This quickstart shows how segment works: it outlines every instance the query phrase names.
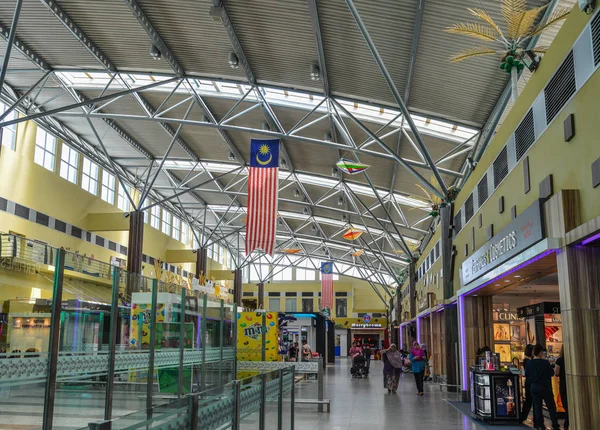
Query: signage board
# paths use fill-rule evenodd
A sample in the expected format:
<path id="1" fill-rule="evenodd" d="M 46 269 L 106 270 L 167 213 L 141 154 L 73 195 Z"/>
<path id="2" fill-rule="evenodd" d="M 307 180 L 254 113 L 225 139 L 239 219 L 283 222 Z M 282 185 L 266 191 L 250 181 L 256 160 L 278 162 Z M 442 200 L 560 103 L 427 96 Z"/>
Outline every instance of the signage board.
<path id="1" fill-rule="evenodd" d="M 376 323 L 367 324 L 365 323 L 352 323 L 351 326 L 353 328 L 382 328 L 382 324 Z"/>
<path id="2" fill-rule="evenodd" d="M 465 260 L 461 267 L 461 275 L 462 285 L 465 286 L 480 277 L 517 255 L 538 242 L 545 237 L 542 214 L 541 200 L 536 200 L 534 203 L 483 246 Z"/>

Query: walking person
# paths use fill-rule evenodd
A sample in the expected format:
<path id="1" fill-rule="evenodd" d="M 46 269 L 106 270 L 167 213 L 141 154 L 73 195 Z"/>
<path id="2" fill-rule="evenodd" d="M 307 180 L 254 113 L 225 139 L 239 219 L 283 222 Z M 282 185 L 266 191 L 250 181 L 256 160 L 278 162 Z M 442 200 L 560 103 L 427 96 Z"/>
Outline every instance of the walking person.
<path id="1" fill-rule="evenodd" d="M 530 383 L 529 379 L 525 379 L 525 385 L 524 383 L 525 393 L 525 398 L 522 406 L 520 419 L 519 420 L 522 424 L 528 417 L 532 407 L 532 403 L 533 399 L 531 394 L 531 390 Z M 525 374 L 525 370 L 528 364 L 533 358 L 533 344 L 527 344 L 525 348 L 524 355 L 522 371 L 523 377 Z M 533 423 L 535 429 L 536 427 L 535 414 L 534 416 L 534 421 Z"/>
<path id="2" fill-rule="evenodd" d="M 288 351 L 288 357 L 290 362 L 295 362 L 297 361 L 299 346 L 297 342 L 294 342 L 290 347 Z"/>
<path id="3" fill-rule="evenodd" d="M 302 342 L 302 361 L 310 361 L 308 360 L 312 358 L 312 351 L 311 347 L 307 344 L 307 341 L 303 339 Z"/>
<path id="4" fill-rule="evenodd" d="M 357 354 L 361 354 L 362 352 L 362 350 L 359 345 L 355 342 L 353 342 L 349 352 L 350 357 L 354 357 Z"/>
<path id="5" fill-rule="evenodd" d="M 566 430 L 569 428 L 569 419 L 568 402 L 566 382 L 566 371 L 564 355 L 564 344 L 560 351 L 560 355 L 555 364 L 555 376 L 559 376 L 559 391 L 562 404 L 565 410 L 565 419 L 562 427 Z"/>
<path id="6" fill-rule="evenodd" d="M 391 344 L 389 349 L 383 352 L 382 356 L 384 364 L 384 372 L 388 393 L 396 393 L 401 373 L 403 363 L 403 359 L 395 344 Z"/>
<path id="7" fill-rule="evenodd" d="M 363 349 L 363 354 L 365 358 L 366 362 L 366 368 L 367 374 L 369 374 L 370 368 L 370 364 L 373 352 L 369 345 L 367 344 L 366 344 Z"/>
<path id="8" fill-rule="evenodd" d="M 534 413 L 536 425 L 536 429 L 546 430 L 543 413 L 543 403 L 545 403 L 551 419 L 553 430 L 560 430 L 552 388 L 552 378 L 554 375 L 554 371 L 548 360 L 544 359 L 544 348 L 538 344 L 533 349 L 533 359 L 527 363 L 526 371 L 526 377 L 529 381 L 533 402 Z"/>
<path id="9" fill-rule="evenodd" d="M 426 364 L 424 351 L 416 340 L 413 344 L 413 348 L 410 353 L 409 358 L 412 364 L 412 370 L 415 380 L 417 388 L 417 393 L 420 397 L 424 395 L 424 389 L 423 385 L 425 368 Z"/>

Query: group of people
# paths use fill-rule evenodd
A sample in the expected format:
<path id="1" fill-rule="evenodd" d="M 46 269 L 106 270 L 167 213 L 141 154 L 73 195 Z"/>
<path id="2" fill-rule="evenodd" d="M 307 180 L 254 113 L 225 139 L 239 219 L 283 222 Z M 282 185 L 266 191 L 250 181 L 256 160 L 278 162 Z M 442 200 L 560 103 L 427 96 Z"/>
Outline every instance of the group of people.
<path id="1" fill-rule="evenodd" d="M 395 344 L 391 344 L 389 349 L 385 350 L 382 354 L 382 358 L 384 365 L 384 388 L 388 390 L 388 393 L 396 393 L 400 377 L 405 366 L 410 366 L 415 380 L 417 391 L 417 395 L 424 396 L 424 378 L 427 361 L 427 357 L 426 352 L 416 340 L 410 352 L 407 353 L 404 349 L 399 350 Z"/>
<path id="2" fill-rule="evenodd" d="M 367 344 L 362 345 L 357 343 L 358 342 L 353 342 L 352 346 L 349 352 L 354 364 L 356 358 L 360 357 L 364 358 L 366 370 L 367 375 L 369 373 L 370 365 L 371 360 L 373 355 L 373 350 L 371 346 Z"/>
<path id="3" fill-rule="evenodd" d="M 301 355 L 302 361 L 308 361 L 312 356 L 312 350 L 308 344 L 306 340 L 302 340 L 302 348 L 300 349 L 298 342 L 294 342 L 288 349 L 288 360 L 291 362 L 296 362 Z"/>
<path id="4" fill-rule="evenodd" d="M 521 423 L 526 420 L 533 404 L 534 417 L 533 424 L 535 429 L 545 429 L 543 410 L 543 403 L 545 403 L 549 413 L 552 424 L 552 429 L 557 430 L 560 428 L 557 415 L 557 410 L 552 387 L 552 376 L 559 376 L 559 392 L 565 412 L 564 430 L 569 428 L 568 403 L 565 372 L 564 347 L 561 349 L 560 356 L 556 361 L 553 368 L 552 364 L 544 358 L 545 351 L 544 347 L 539 344 L 535 345 L 528 344 L 525 349 L 525 357 L 523 361 L 524 374 L 525 378 L 525 397 L 520 418 Z"/>

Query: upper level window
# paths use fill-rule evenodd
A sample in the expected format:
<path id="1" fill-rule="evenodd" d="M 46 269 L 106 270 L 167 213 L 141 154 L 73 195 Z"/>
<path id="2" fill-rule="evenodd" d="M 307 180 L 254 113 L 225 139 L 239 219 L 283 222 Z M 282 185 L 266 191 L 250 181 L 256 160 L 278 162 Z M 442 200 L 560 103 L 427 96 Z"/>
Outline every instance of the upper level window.
<path id="1" fill-rule="evenodd" d="M 150 221 L 150 225 L 154 228 L 159 229 L 160 227 L 160 212 L 161 208 L 157 205 L 156 205 L 151 208 Z"/>
<path id="2" fill-rule="evenodd" d="M 65 179 L 74 184 L 77 184 L 78 165 L 79 153 L 67 145 L 63 143 L 62 147 L 61 156 L 60 176 Z"/>
<path id="3" fill-rule="evenodd" d="M 13 125 L 6 126 L 2 128 L 2 136 L 1 145 L 15 151 L 16 132 L 17 124 L 11 124 Z M 8 121 L 13 120 L 17 118 L 17 114 L 16 110 L 12 110 L 2 121 Z M 0 102 L 0 114 L 2 114 L 7 110 L 7 106 Z"/>
<path id="4" fill-rule="evenodd" d="M 35 163 L 49 170 L 54 171 L 56 148 L 56 138 L 40 127 L 37 128 L 34 159 Z"/>
<path id="5" fill-rule="evenodd" d="M 121 210 L 125 212 L 129 212 L 130 210 L 130 202 L 128 198 L 122 185 L 120 184 L 119 183 L 118 192 L 117 207 Z M 147 217 L 146 212 L 144 212 L 144 217 L 146 218 Z"/>
<path id="6" fill-rule="evenodd" d="M 103 169 L 102 179 L 101 196 L 102 200 L 114 205 L 115 193 L 115 176 L 104 170 Z"/>
<path id="7" fill-rule="evenodd" d="M 182 224 L 181 235 L 181 242 L 185 244 L 186 245 L 188 245 L 189 241 L 189 227 L 187 223 L 183 222 Z"/>
<path id="8" fill-rule="evenodd" d="M 82 188 L 87 191 L 97 196 L 98 190 L 98 174 L 99 172 L 98 165 L 92 162 L 84 156 L 83 162 L 82 177 Z"/>
<path id="9" fill-rule="evenodd" d="M 276 266 L 274 268 L 273 278 L 271 278 L 275 281 L 291 281 L 292 279 L 292 268 L 290 267 Z"/>
<path id="10" fill-rule="evenodd" d="M 172 237 L 177 240 L 181 240 L 181 220 L 177 217 L 173 217 L 172 228 Z"/>
<path id="11" fill-rule="evenodd" d="M 315 279 L 315 271 L 313 270 L 306 269 L 300 268 L 296 268 L 296 280 L 299 281 L 314 281 Z"/>
<path id="12" fill-rule="evenodd" d="M 172 214 L 169 212 L 163 209 L 162 226 L 162 232 L 165 234 L 170 235 L 171 225 L 171 220 Z"/>

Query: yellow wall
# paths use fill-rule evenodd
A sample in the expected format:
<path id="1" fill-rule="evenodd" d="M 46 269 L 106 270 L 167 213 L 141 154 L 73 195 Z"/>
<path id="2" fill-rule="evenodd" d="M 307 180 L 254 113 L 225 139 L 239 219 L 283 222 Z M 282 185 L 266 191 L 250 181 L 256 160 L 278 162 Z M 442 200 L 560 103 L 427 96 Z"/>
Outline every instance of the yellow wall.
<path id="1" fill-rule="evenodd" d="M 493 223 L 495 233 L 511 222 L 511 207 L 516 205 L 518 216 L 539 197 L 539 184 L 549 173 L 553 175 L 554 194 L 562 189 L 578 189 L 581 197 L 581 222 L 585 223 L 600 213 L 600 188 L 592 189 L 591 176 L 591 163 L 600 157 L 600 148 L 597 127 L 600 122 L 600 110 L 597 105 L 600 95 L 600 73 L 595 73 L 556 117 L 540 138 L 528 152 L 531 190 L 528 194 L 524 193 L 523 158 L 484 205 L 463 228 L 456 238 L 457 256 L 454 283 L 455 291 L 460 288 L 459 267 L 465 259 L 464 246 L 471 243 L 471 229 L 475 224 L 475 250 L 486 243 L 486 227 Z M 460 208 L 518 125 L 537 96 L 543 89 L 565 57 L 589 19 L 586 15 L 577 11 L 570 15 L 542 61 L 539 69 L 535 72 L 489 146 L 476 169 L 466 183 L 456 202 L 456 208 Z M 564 142 L 563 123 L 566 117 L 571 113 L 575 114 L 576 136 L 569 142 Z M 498 214 L 498 199 L 504 195 L 505 209 L 503 214 Z M 476 224 L 479 212 L 483 218 L 483 227 L 478 228 Z"/>
<path id="2" fill-rule="evenodd" d="M 366 282 L 361 280 L 342 276 L 339 281 L 334 281 L 334 291 L 351 293 L 347 298 L 348 316 L 352 313 L 373 312 L 385 312 L 386 308 L 381 300 L 372 289 L 370 285 Z M 304 292 L 321 292 L 321 286 L 320 281 L 299 281 L 295 282 L 274 282 L 265 284 L 264 290 L 266 295 L 270 292 L 293 292 L 297 293 Z M 247 283 L 243 285 L 243 292 L 258 292 L 256 284 Z M 302 299 L 307 297 L 297 297 L 297 311 L 301 311 L 301 307 Z M 316 312 L 318 309 L 318 297 L 314 297 L 314 302 L 313 307 Z M 280 309 L 285 310 L 285 297 L 281 297 Z M 266 296 L 264 304 L 268 307 L 268 302 L 271 297 Z M 389 297 L 384 295 L 382 288 L 380 291 L 389 303 Z M 335 303 L 332 310 L 333 315 L 335 318 Z M 249 300 L 252 297 L 242 297 Z"/>

